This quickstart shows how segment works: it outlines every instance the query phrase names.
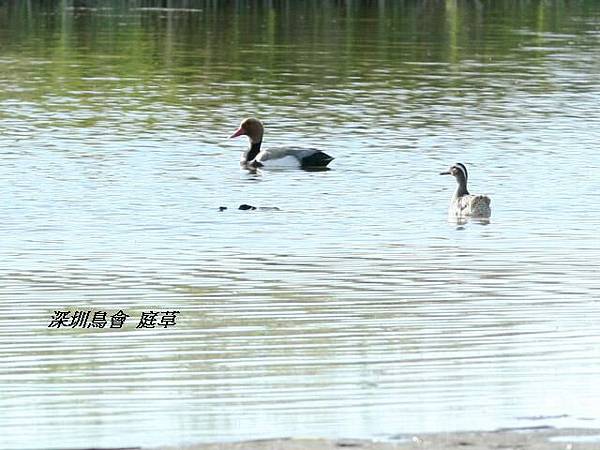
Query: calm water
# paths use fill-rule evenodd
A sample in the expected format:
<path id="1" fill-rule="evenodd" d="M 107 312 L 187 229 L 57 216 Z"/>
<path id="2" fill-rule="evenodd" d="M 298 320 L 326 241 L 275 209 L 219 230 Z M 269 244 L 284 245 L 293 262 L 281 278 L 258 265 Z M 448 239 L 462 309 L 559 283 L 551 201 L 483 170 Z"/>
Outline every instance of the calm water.
<path id="1" fill-rule="evenodd" d="M 0 2 L 0 231 L 0 448 L 26 448 L 153 445 L 283 436 L 390 438 L 401 433 L 540 425 L 600 427 L 600 185 L 600 3 L 593 1 L 382 1 L 377 2 L 285 1 L 128 2 L 127 8 L 100 1 L 95 9 L 80 9 L 68 2 Z M 245 116 L 262 117 L 267 127 L 264 144 L 316 145 L 336 157 L 328 172 L 276 171 L 248 174 L 237 163 L 246 142 L 226 139 Z M 456 183 L 437 174 L 457 160 L 469 165 L 471 191 L 491 195 L 493 212 L 491 223 L 449 224 L 445 212 Z M 47 328 L 55 310 L 120 311 L 132 316 L 122 329 Z M 175 328 L 135 329 L 141 312 L 148 311 L 180 310 Z M 281 211 L 237 212 L 239 203 L 278 207 Z"/>

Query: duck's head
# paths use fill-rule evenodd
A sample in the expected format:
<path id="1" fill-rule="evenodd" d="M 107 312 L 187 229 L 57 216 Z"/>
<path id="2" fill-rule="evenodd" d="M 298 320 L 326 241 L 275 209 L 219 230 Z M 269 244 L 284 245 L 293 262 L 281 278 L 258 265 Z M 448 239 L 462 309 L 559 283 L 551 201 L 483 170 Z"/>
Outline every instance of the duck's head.
<path id="1" fill-rule="evenodd" d="M 466 168 L 464 164 L 460 163 L 456 163 L 450 167 L 447 171 L 439 173 L 441 174 L 439 175 L 451 175 L 455 177 L 459 182 L 461 178 L 462 179 L 466 182 L 468 178 L 468 173 Z"/>
<path id="2" fill-rule="evenodd" d="M 239 127 L 230 137 L 230 139 L 243 135 L 248 136 L 251 144 L 254 144 L 262 142 L 263 135 L 264 129 L 263 125 L 258 119 L 254 118 L 245 118 L 241 123 Z"/>

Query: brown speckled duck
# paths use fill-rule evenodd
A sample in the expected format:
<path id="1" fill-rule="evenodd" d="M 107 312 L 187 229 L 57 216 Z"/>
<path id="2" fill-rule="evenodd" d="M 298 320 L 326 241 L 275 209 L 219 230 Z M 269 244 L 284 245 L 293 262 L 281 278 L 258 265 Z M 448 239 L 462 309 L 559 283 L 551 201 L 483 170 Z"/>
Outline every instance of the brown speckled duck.
<path id="1" fill-rule="evenodd" d="M 458 186 L 452 198 L 450 206 L 448 211 L 450 216 L 459 218 L 464 217 L 470 217 L 489 218 L 491 214 L 490 203 L 490 198 L 484 195 L 474 195 L 469 193 L 467 189 L 468 172 L 464 164 L 457 163 L 450 167 L 448 171 L 442 172 L 439 175 L 453 175 L 456 179 Z"/>

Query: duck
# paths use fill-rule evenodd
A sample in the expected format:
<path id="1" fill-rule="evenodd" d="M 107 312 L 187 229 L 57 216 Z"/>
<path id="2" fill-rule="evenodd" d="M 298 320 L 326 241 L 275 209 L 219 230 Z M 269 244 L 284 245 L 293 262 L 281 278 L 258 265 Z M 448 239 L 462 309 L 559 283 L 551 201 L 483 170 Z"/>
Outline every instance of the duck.
<path id="1" fill-rule="evenodd" d="M 246 118 L 241 123 L 239 127 L 230 137 L 230 139 L 244 135 L 248 137 L 250 144 L 250 148 L 242 154 L 240 163 L 244 167 L 251 169 L 259 168 L 265 166 L 289 166 L 290 164 L 296 167 L 309 170 L 327 169 L 327 166 L 334 158 L 320 150 L 313 148 L 285 147 L 281 147 L 265 149 L 261 149 L 262 142 L 264 131 L 264 127 L 261 121 L 255 118 Z"/>
<path id="2" fill-rule="evenodd" d="M 452 198 L 448 212 L 450 216 L 457 217 L 468 217 L 488 218 L 492 215 L 490 205 L 491 201 L 489 197 L 484 195 L 474 195 L 469 193 L 467 189 L 468 173 L 465 165 L 461 163 L 455 163 L 446 171 L 440 173 L 440 175 L 450 175 L 454 176 L 458 184 L 458 186 Z"/>

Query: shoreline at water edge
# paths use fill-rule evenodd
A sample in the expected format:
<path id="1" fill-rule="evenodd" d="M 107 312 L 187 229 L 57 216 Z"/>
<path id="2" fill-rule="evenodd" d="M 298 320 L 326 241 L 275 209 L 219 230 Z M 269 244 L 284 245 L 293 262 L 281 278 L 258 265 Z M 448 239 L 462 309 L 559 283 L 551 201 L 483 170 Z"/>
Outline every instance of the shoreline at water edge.
<path id="1" fill-rule="evenodd" d="M 332 450 L 336 449 L 379 450 L 499 450 L 600 450 L 600 429 L 536 427 L 533 428 L 522 428 L 500 429 L 493 431 L 405 434 L 398 435 L 387 441 L 374 441 L 358 439 L 316 439 L 294 438 L 265 439 L 223 443 L 212 443 L 178 446 L 163 446 L 155 450 L 305 450 Z"/>

